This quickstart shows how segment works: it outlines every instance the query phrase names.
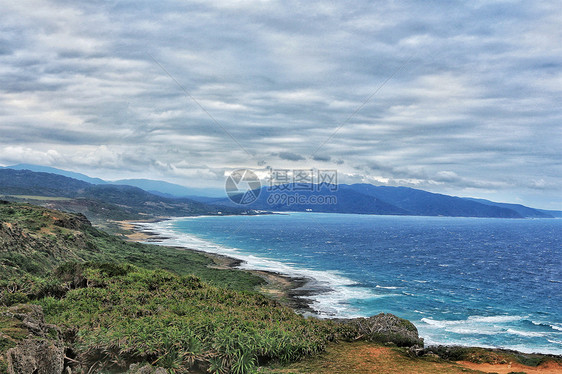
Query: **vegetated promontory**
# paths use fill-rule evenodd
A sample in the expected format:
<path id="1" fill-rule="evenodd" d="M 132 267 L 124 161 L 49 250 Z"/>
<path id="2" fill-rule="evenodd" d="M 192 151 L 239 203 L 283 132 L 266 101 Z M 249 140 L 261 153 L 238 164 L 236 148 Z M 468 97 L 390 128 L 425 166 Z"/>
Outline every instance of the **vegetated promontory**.
<path id="1" fill-rule="evenodd" d="M 304 317 L 273 300 L 252 290 L 264 280 L 245 271 L 213 269 L 209 257 L 189 251 L 127 242 L 94 228 L 84 216 L 60 212 L 26 204 L 4 202 L 0 202 L 0 305 L 0 372 L 31 366 L 57 368 L 69 367 L 75 372 L 111 370 L 124 372 L 134 363 L 147 363 L 176 372 L 200 371 L 246 373 L 267 362 L 289 362 L 323 351 L 329 342 L 339 340 L 369 339 L 379 341 L 393 341 L 399 345 L 411 346 L 420 343 L 415 327 L 405 320 L 388 316 L 369 324 L 379 328 L 366 334 L 362 326 Z"/>

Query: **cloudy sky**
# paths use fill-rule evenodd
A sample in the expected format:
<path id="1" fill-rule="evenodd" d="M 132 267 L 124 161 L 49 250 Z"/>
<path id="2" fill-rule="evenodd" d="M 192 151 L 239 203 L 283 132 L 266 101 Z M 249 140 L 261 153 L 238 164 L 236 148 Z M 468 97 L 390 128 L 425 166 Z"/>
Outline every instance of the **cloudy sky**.
<path id="1" fill-rule="evenodd" d="M 379 185 L 401 185 L 462 196 L 480 197 L 562 210 L 562 8 L 559 1 L 299 1 L 62 1 L 0 0 L 0 165 L 31 163 L 52 166 L 107 179 L 138 177 L 161 179 L 189 186 L 224 186 L 225 174 L 236 168 L 250 168 L 264 175 L 268 167 L 276 169 L 337 169 L 340 183 L 364 182 Z"/>

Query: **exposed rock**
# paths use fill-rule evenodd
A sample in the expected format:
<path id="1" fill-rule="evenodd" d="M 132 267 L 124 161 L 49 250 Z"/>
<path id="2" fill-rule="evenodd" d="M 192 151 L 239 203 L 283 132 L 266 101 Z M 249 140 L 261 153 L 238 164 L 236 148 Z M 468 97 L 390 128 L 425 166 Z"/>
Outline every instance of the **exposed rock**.
<path id="1" fill-rule="evenodd" d="M 8 374 L 56 374 L 63 373 L 64 365 L 64 347 L 56 342 L 50 340 L 29 338 L 19 343 L 15 348 L 11 348 L 7 353 Z"/>
<path id="2" fill-rule="evenodd" d="M 145 364 L 144 366 L 140 364 L 134 364 L 130 365 L 129 370 L 126 374 L 167 374 L 167 371 L 163 368 L 158 367 L 154 367 L 149 364 Z"/>
<path id="3" fill-rule="evenodd" d="M 413 357 L 417 357 L 423 355 L 424 355 L 424 346 L 414 345 L 410 347 L 408 351 L 409 355 Z"/>
<path id="4" fill-rule="evenodd" d="M 381 313 L 381 314 L 367 318 L 357 318 L 345 320 L 343 319 L 336 320 L 336 322 L 347 324 L 353 327 L 355 337 L 348 337 L 354 340 L 364 340 L 385 343 L 389 342 L 401 346 L 410 347 L 419 346 L 423 347 L 423 338 L 419 337 L 417 329 L 412 323 L 407 320 L 398 317 L 392 314 Z"/>
<path id="5" fill-rule="evenodd" d="M 74 213 L 76 214 L 66 216 L 62 218 L 56 219 L 54 223 L 57 226 L 69 229 L 76 230 L 80 230 L 91 225 L 90 221 L 83 214 L 79 213 Z"/>
<path id="6" fill-rule="evenodd" d="M 18 327 L 27 330 L 28 334 L 26 338 L 17 341 L 17 345 L 6 352 L 8 374 L 63 374 L 64 368 L 65 347 L 60 337 L 60 331 L 56 326 L 45 323 L 42 308 L 36 305 L 24 304 L 11 307 L 5 311 L 1 312 L 1 315 L 20 322 Z"/>
<path id="7" fill-rule="evenodd" d="M 0 222 L 0 252 L 8 252 L 13 251 L 13 248 L 18 248 L 20 253 L 27 253 L 32 251 L 38 244 L 36 240 L 28 235 L 16 224 L 12 224 L 8 222 Z"/>

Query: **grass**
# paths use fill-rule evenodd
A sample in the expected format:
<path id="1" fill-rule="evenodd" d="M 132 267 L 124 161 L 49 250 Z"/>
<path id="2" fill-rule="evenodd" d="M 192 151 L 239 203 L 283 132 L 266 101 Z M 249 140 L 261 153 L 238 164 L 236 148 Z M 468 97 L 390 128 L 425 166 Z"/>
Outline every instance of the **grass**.
<path id="1" fill-rule="evenodd" d="M 297 362 L 284 365 L 275 364 L 261 370 L 265 374 L 323 374 L 327 373 L 336 374 L 346 374 L 350 373 L 361 374 L 383 373 L 390 374 L 417 373 L 421 374 L 438 373 L 452 374 L 474 372 L 454 363 L 434 358 L 412 358 L 407 354 L 405 349 L 390 347 L 380 344 L 365 342 L 340 342 L 336 344 L 330 342 L 325 351 L 319 355 L 305 358 Z"/>

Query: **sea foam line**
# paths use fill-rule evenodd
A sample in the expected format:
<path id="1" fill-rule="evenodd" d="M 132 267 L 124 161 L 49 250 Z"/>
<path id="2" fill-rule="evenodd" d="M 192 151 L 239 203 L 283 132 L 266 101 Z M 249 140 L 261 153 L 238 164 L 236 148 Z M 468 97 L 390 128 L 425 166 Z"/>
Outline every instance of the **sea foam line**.
<path id="1" fill-rule="evenodd" d="M 309 283 L 303 287 L 311 290 L 313 294 L 301 297 L 310 301 L 310 307 L 322 318 L 330 318 L 334 317 L 345 318 L 366 317 L 350 305 L 351 300 L 389 297 L 394 295 L 380 295 L 373 293 L 370 289 L 362 287 L 356 287 L 357 282 L 343 276 L 334 271 L 322 271 L 302 268 L 275 260 L 250 254 L 243 253 L 241 249 L 223 246 L 180 231 L 174 228 L 174 223 L 185 218 L 178 218 L 154 223 L 135 223 L 136 227 L 141 227 L 143 231 L 157 234 L 156 239 L 144 243 L 168 246 L 175 246 L 198 250 L 204 252 L 223 255 L 242 261 L 238 268 L 246 270 L 258 270 L 275 272 L 292 277 L 304 278 L 309 279 Z"/>

